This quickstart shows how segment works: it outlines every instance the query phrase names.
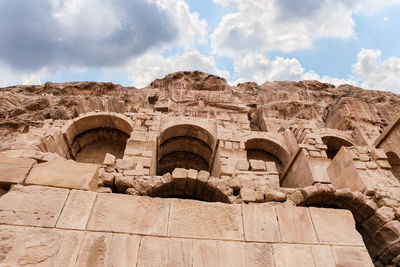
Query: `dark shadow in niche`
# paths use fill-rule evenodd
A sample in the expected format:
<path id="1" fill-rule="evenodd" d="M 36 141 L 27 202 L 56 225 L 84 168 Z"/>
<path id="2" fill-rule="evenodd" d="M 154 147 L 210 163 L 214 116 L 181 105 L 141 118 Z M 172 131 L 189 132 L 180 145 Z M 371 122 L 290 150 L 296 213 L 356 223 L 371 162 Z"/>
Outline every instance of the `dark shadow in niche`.
<path id="1" fill-rule="evenodd" d="M 112 128 L 96 128 L 83 132 L 76 136 L 73 142 L 71 147 L 75 154 L 77 162 L 89 163 L 102 164 L 107 153 L 113 154 L 117 159 L 123 157 L 126 145 L 129 135 L 119 130 Z"/>
<path id="2" fill-rule="evenodd" d="M 392 172 L 395 177 L 400 181 L 400 158 L 393 152 L 390 152 L 386 153 L 386 154 L 388 158 L 388 161 L 392 168 Z"/>
<path id="3" fill-rule="evenodd" d="M 251 160 L 251 159 L 267 161 L 275 162 L 276 168 L 280 176 L 282 174 L 284 167 L 289 161 L 289 153 L 279 144 L 267 139 L 259 138 L 249 139 L 249 140 L 245 142 L 245 147 L 247 154 L 247 160 Z"/>
<path id="4" fill-rule="evenodd" d="M 189 199 L 202 201 L 209 202 L 213 202 L 230 203 L 228 196 L 227 196 L 217 188 L 210 186 L 207 182 L 203 182 L 199 180 L 196 181 L 196 185 L 193 191 L 187 190 L 178 192 L 171 189 L 172 185 L 174 182 L 173 179 L 170 183 L 164 184 L 158 188 L 154 188 L 150 194 L 151 197 L 175 198 L 184 199 Z"/>
<path id="5" fill-rule="evenodd" d="M 325 136 L 321 138 L 323 142 L 327 147 L 326 154 L 327 152 L 327 157 L 332 160 L 336 155 L 342 146 L 348 147 L 353 146 L 354 146 L 352 143 L 342 138 L 334 136 Z"/>
<path id="6" fill-rule="evenodd" d="M 157 164 L 157 174 L 162 175 L 168 172 L 172 172 L 176 168 L 194 169 L 199 171 L 203 170 L 211 172 L 211 167 L 215 143 L 215 140 L 209 132 L 198 126 L 187 124 L 182 125 L 176 125 L 166 129 L 160 135 L 158 139 L 159 144 L 157 154 L 158 161 Z"/>

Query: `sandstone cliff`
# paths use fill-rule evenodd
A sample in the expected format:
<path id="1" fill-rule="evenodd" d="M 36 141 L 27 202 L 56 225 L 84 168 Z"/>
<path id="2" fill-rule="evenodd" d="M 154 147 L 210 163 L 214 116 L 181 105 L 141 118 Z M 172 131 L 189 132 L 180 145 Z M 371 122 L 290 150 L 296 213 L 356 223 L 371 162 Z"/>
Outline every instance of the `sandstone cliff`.
<path id="1" fill-rule="evenodd" d="M 15 133 L 27 132 L 30 126 L 42 126 L 44 119 L 69 119 L 93 110 L 102 110 L 122 113 L 136 111 L 140 108 L 153 108 L 159 111 L 185 115 L 194 114 L 199 117 L 214 117 L 220 111 L 238 111 L 248 115 L 253 130 L 264 127 L 259 124 L 259 116 L 270 118 L 315 120 L 323 126 L 345 130 L 353 128 L 352 122 L 376 125 L 376 135 L 393 119 L 396 113 L 400 111 L 400 96 L 389 92 L 364 90 L 360 88 L 348 85 L 343 85 L 336 87 L 330 84 L 310 81 L 291 82 L 287 81 L 267 82 L 261 85 L 251 82 L 230 86 L 223 78 L 197 71 L 192 72 L 178 72 L 170 74 L 161 79 L 157 79 L 145 88 L 139 89 L 111 83 L 89 82 L 54 83 L 48 82 L 44 85 L 16 86 L 0 88 L 0 139 Z M 343 118 L 343 114 L 348 114 L 348 118 Z"/>

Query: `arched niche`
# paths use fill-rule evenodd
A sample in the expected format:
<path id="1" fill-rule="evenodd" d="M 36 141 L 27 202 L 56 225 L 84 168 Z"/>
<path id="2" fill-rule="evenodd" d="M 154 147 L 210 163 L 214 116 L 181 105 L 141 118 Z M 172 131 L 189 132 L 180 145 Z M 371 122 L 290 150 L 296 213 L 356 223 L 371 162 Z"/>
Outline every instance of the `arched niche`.
<path id="1" fill-rule="evenodd" d="M 187 124 L 179 124 L 168 128 L 161 132 L 158 141 L 158 155 L 157 174 L 162 175 L 168 172 L 172 172 L 176 168 L 180 168 L 210 171 L 213 159 L 216 141 L 212 134 L 203 128 L 195 125 Z"/>
<path id="2" fill-rule="evenodd" d="M 386 154 L 388 158 L 388 161 L 392 168 L 392 172 L 395 177 L 400 181 L 400 159 L 397 155 L 397 154 L 393 152 L 390 152 L 386 153 Z"/>
<path id="3" fill-rule="evenodd" d="M 325 136 L 321 137 L 321 138 L 323 142 L 327 147 L 327 152 L 326 150 L 327 156 L 328 158 L 332 160 L 336 155 L 342 146 L 348 147 L 350 146 L 354 146 L 354 144 L 350 141 L 342 137 L 335 136 L 331 135 L 327 136 Z"/>
<path id="4" fill-rule="evenodd" d="M 108 153 L 112 154 L 118 158 L 122 158 L 125 150 L 127 140 L 128 140 L 133 129 L 133 122 L 127 117 L 117 113 L 105 113 L 90 113 L 75 119 L 64 129 L 63 134 L 69 150 L 70 158 L 71 158 L 79 162 L 102 164 L 105 156 Z"/>
<path id="5" fill-rule="evenodd" d="M 214 184 L 209 183 L 199 180 L 196 181 L 196 192 L 194 191 L 187 190 L 181 194 L 174 194 L 174 190 L 170 190 L 174 183 L 179 183 L 179 181 L 175 182 L 173 178 L 169 183 L 158 184 L 146 193 L 147 194 L 152 197 L 173 198 L 181 198 L 199 200 L 199 201 L 214 202 L 230 203 L 229 197 L 223 192 Z M 200 188 L 200 190 L 197 189 Z"/>
<path id="6" fill-rule="evenodd" d="M 399 225 L 399 221 L 395 218 L 395 214 L 392 208 L 386 206 L 378 207 L 378 205 L 366 196 L 358 192 L 352 192 L 347 189 L 336 189 L 330 186 L 320 185 L 315 186 L 310 186 L 302 189 L 304 193 L 298 198 L 293 198 L 294 205 L 306 207 L 317 207 L 343 209 L 349 210 L 353 215 L 356 225 L 356 229 L 361 235 L 365 245 L 372 259 L 378 263 L 376 266 L 384 266 L 392 264 L 392 260 L 399 255 L 394 251 L 393 253 L 387 248 L 400 246 L 400 236 L 398 232 L 392 232 L 391 239 L 376 238 L 376 236 L 380 236 L 394 225 Z M 382 233 L 377 234 L 377 230 Z"/>
<path id="7" fill-rule="evenodd" d="M 289 154 L 285 148 L 281 145 L 271 140 L 263 138 L 253 138 L 255 139 L 250 139 L 245 142 L 245 147 L 247 155 L 248 160 L 254 159 L 258 160 L 269 161 L 275 162 L 279 175 L 281 175 L 285 167 L 289 161 Z"/>

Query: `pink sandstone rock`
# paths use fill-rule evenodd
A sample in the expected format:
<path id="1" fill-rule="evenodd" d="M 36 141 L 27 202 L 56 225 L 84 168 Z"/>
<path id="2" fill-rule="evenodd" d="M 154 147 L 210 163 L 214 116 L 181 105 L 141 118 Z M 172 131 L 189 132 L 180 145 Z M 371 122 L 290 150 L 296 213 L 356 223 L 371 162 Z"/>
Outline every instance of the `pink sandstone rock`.
<path id="1" fill-rule="evenodd" d="M 12 184 L 23 183 L 25 179 L 32 167 L 36 164 L 36 160 L 28 158 L 11 158 L 5 157 L 0 155 L 0 186 L 9 186 Z"/>
<path id="2" fill-rule="evenodd" d="M 80 163 L 71 160 L 69 161 L 52 161 L 35 165 L 31 172 L 29 174 L 25 182 L 25 184 L 31 185 L 32 184 L 57 187 L 77 189 L 93 191 L 97 188 L 99 176 L 98 169 L 99 171 L 99 166 L 94 164 Z"/>
<path id="3" fill-rule="evenodd" d="M 78 265 L 163 265 L 226 266 L 244 265 L 369 266 L 373 262 L 379 267 L 399 262 L 400 219 L 400 135 L 399 96 L 388 92 L 365 90 L 349 85 L 335 86 L 317 81 L 246 83 L 231 86 L 222 78 L 197 71 L 171 73 L 140 90 L 109 83 L 85 82 L 6 87 L 0 90 L 0 219 L 3 229 L 0 233 L 0 265 L 29 265 L 73 266 Z M 29 235 L 27 246 L 22 240 L 26 229 L 37 230 L 38 240 L 33 244 Z M 15 186 L 7 193 L 11 184 L 25 183 L 67 188 L 27 187 Z M 81 162 L 96 163 L 102 170 L 99 177 Z M 137 251 L 132 253 L 119 253 L 119 246 Z M 196 202 L 185 198 L 230 204 Z M 160 199 L 177 196 L 183 200 Z M 34 177 L 43 167 L 41 177 Z M 316 206 L 336 209 L 308 208 Z M 85 192 L 71 189 L 88 190 L 97 192 Z M 53 164 L 51 170 L 43 168 Z"/>

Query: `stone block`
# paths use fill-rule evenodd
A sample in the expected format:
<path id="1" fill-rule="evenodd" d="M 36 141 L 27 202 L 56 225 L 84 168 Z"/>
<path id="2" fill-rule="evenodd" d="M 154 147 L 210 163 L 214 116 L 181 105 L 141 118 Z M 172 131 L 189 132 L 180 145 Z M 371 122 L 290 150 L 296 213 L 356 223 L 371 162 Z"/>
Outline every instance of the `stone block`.
<path id="1" fill-rule="evenodd" d="M 336 264 L 336 266 L 357 267 L 363 266 L 368 267 L 372 267 L 374 266 L 370 256 L 369 256 L 368 252 L 365 248 L 355 247 L 332 247 L 332 249 Z"/>
<path id="2" fill-rule="evenodd" d="M 383 160 L 387 159 L 387 156 L 384 150 L 380 148 L 374 148 L 373 150 L 372 148 L 371 154 L 374 160 Z"/>
<path id="3" fill-rule="evenodd" d="M 391 169 L 391 166 L 387 160 L 377 160 L 376 162 L 380 168 L 385 169 Z"/>
<path id="4" fill-rule="evenodd" d="M 246 261 L 244 243 L 240 242 L 226 241 L 217 241 L 218 261 L 217 267 L 218 266 L 246 266 Z"/>
<path id="5" fill-rule="evenodd" d="M 181 239 L 171 238 L 170 240 L 169 238 L 168 255 L 168 259 L 167 266 L 172 267 L 176 267 L 180 266 L 184 267 L 188 267 L 192 266 L 192 242 L 194 242 L 190 239 Z"/>
<path id="6" fill-rule="evenodd" d="M 94 202 L 96 198 L 96 193 L 92 192 L 83 191 L 77 190 L 71 190 L 69 194 L 68 198 L 64 207 L 61 214 L 56 227 L 60 228 L 85 230 Z"/>
<path id="7" fill-rule="evenodd" d="M 0 198 L 0 224 L 8 224 L 34 226 L 55 227 L 58 218 L 61 212 L 67 198 L 69 190 L 64 189 L 36 186 L 24 186 L 18 185 L 11 188 L 9 192 L 4 195 Z"/>
<path id="8" fill-rule="evenodd" d="M 300 207 L 282 207 L 280 206 L 276 208 L 281 236 L 281 240 L 286 242 L 307 243 L 318 243 L 318 242 L 312 223 L 309 213 L 308 208 Z"/>
<path id="9" fill-rule="evenodd" d="M 302 267 L 317 266 L 314 264 L 314 260 L 310 246 L 304 245 L 282 244 L 276 244 L 278 245 L 273 245 L 273 249 L 275 261 L 275 266 L 296 267 Z"/>
<path id="10" fill-rule="evenodd" d="M 285 193 L 276 190 L 270 189 L 265 192 L 265 201 L 270 202 L 268 201 L 278 202 L 282 202 L 286 201 L 287 197 Z"/>
<path id="11" fill-rule="evenodd" d="M 116 165 L 115 164 L 116 157 L 113 155 L 109 153 L 106 153 L 103 163 L 105 165 L 112 166 Z"/>
<path id="12" fill-rule="evenodd" d="M 266 170 L 270 173 L 278 173 L 278 171 L 277 171 L 275 162 L 270 161 L 266 161 L 265 163 L 266 167 Z"/>
<path id="13" fill-rule="evenodd" d="M 154 237 L 143 237 L 141 242 L 138 259 L 137 265 L 138 267 L 147 266 L 156 266 L 158 267 L 167 266 L 168 258 L 168 252 L 169 240 L 168 238 Z"/>
<path id="14" fill-rule="evenodd" d="M 173 178 L 172 185 L 172 194 L 175 195 L 180 196 L 184 195 L 186 186 L 186 183 L 188 172 L 186 169 L 180 168 L 175 168 L 173 172 L 172 173 L 172 180 Z"/>
<path id="15" fill-rule="evenodd" d="M 336 267 L 335 261 L 330 246 L 310 246 L 311 250 L 314 260 L 315 266 L 334 267 Z"/>
<path id="16" fill-rule="evenodd" d="M 309 155 L 312 157 L 318 157 L 316 158 L 321 157 L 321 153 L 322 152 L 318 151 L 311 150 L 310 152 L 309 150 Z"/>
<path id="17" fill-rule="evenodd" d="M 217 245 L 217 241 L 211 240 L 198 240 L 194 239 L 193 242 L 193 267 L 214 266 L 216 266 L 218 262 L 218 255 L 217 251 L 218 247 Z"/>
<path id="18" fill-rule="evenodd" d="M 8 187 L 12 184 L 23 183 L 26 177 L 29 173 L 34 164 L 36 164 L 36 160 L 28 158 L 11 158 L 5 157 L 0 155 L 0 186 Z"/>
<path id="19" fill-rule="evenodd" d="M 374 234 L 373 239 L 377 244 L 380 244 L 382 249 L 388 248 L 395 243 L 400 241 L 400 222 L 396 220 L 387 223 L 377 232 Z"/>
<path id="20" fill-rule="evenodd" d="M 360 159 L 362 162 L 366 162 L 370 161 L 370 156 L 367 154 L 360 154 Z"/>
<path id="21" fill-rule="evenodd" d="M 53 266 L 66 267 L 72 267 L 76 266 L 76 261 L 84 239 L 85 232 L 81 231 L 65 231 L 57 254 L 53 262 Z"/>
<path id="22" fill-rule="evenodd" d="M 127 170 L 134 169 L 136 165 L 135 161 L 131 159 L 117 159 L 116 162 L 115 167 L 116 169 Z"/>
<path id="23" fill-rule="evenodd" d="M 112 239 L 112 233 L 87 232 L 86 233 L 76 264 L 76 266 L 104 266 L 104 267 L 108 266 L 107 261 L 108 263 L 108 255 L 110 250 Z"/>
<path id="24" fill-rule="evenodd" d="M 104 185 L 108 187 L 112 187 L 114 184 L 114 173 L 110 173 L 106 172 L 102 174 L 101 173 L 100 179 L 102 180 L 103 184 Z"/>
<path id="25" fill-rule="evenodd" d="M 238 191 L 241 189 L 241 186 L 239 178 L 235 177 L 231 177 L 233 178 L 229 179 L 229 185 L 233 190 Z"/>
<path id="26" fill-rule="evenodd" d="M 360 246 L 364 244 L 361 236 L 358 232 L 355 227 L 355 222 L 352 213 L 348 210 L 333 209 L 323 208 L 309 208 L 310 212 L 313 223 L 320 243 L 325 244 L 349 245 Z"/>
<path id="27" fill-rule="evenodd" d="M 94 231 L 108 231 L 124 233 L 142 234 L 167 235 L 168 216 L 170 200 L 157 198 L 141 197 L 128 195 L 110 194 L 98 194 L 93 209 L 91 217 L 89 221 L 87 229 Z"/>
<path id="28" fill-rule="evenodd" d="M 242 205 L 245 239 L 247 241 L 272 242 L 279 242 L 280 240 L 279 228 L 277 218 L 276 212 L 274 207 L 264 204 L 245 204 Z"/>
<path id="29" fill-rule="evenodd" d="M 125 194 L 130 195 L 140 196 L 140 192 L 134 188 L 128 188 L 125 190 Z"/>
<path id="30" fill-rule="evenodd" d="M 0 263 L 1 263 L 5 264 L 8 256 L 13 249 L 13 247 L 17 245 L 17 241 L 21 238 L 21 232 L 23 232 L 23 227 L 10 226 L 0 225 Z"/>
<path id="31" fill-rule="evenodd" d="M 363 222 L 371 216 L 375 214 L 377 207 L 376 203 L 374 201 L 370 200 L 367 200 L 365 204 L 354 213 L 354 217 L 357 223 L 361 223 Z"/>
<path id="32" fill-rule="evenodd" d="M 209 238 L 214 239 L 244 240 L 242 218 L 240 205 L 216 203 L 206 203 L 198 201 L 173 199 L 171 202 L 171 207 L 169 219 L 169 235 L 175 237 Z"/>
<path id="33" fill-rule="evenodd" d="M 226 165 L 222 165 L 221 168 L 221 176 L 232 176 L 235 171 L 235 166 L 228 164 Z"/>
<path id="34" fill-rule="evenodd" d="M 201 198 L 202 200 L 211 202 L 215 201 L 216 191 L 216 189 L 220 179 L 219 178 L 211 177 L 208 180 L 203 192 L 203 196 L 201 196 Z"/>
<path id="35" fill-rule="evenodd" d="M 172 182 L 172 175 L 169 173 L 165 173 L 161 178 L 162 184 L 163 182 L 163 187 L 165 195 L 165 196 L 169 196 L 171 194 Z"/>
<path id="36" fill-rule="evenodd" d="M 241 188 L 240 193 L 240 195 L 243 201 L 246 202 L 255 202 L 256 200 L 256 194 L 255 190 L 254 190 L 250 188 Z"/>
<path id="37" fill-rule="evenodd" d="M 377 164 L 374 162 L 368 162 L 367 161 L 366 166 L 368 169 L 374 170 L 378 168 Z"/>
<path id="38" fill-rule="evenodd" d="M 198 171 L 193 169 L 189 169 L 188 171 L 188 175 L 186 183 L 185 195 L 188 196 L 192 196 L 194 193 L 197 179 Z"/>
<path id="39" fill-rule="evenodd" d="M 111 247 L 110 248 L 107 262 L 107 266 L 136 266 L 138 255 L 140 241 L 140 237 L 138 236 L 126 234 L 120 234 L 114 233 L 112 237 Z"/>
<path id="40" fill-rule="evenodd" d="M 132 187 L 133 187 L 133 181 L 134 177 L 132 176 L 124 176 L 124 175 L 119 173 L 115 173 L 114 183 L 116 187 L 118 192 L 125 192 L 126 189 Z"/>
<path id="41" fill-rule="evenodd" d="M 66 188 L 73 189 L 77 189 L 94 191 L 97 189 L 99 176 L 99 165 L 84 163 L 80 163 L 70 160 L 66 161 L 51 161 L 35 165 L 26 179 L 25 184 L 31 184 Z"/>
<path id="42" fill-rule="evenodd" d="M 249 160 L 250 165 L 250 169 L 253 171 L 264 171 L 266 170 L 266 166 L 264 161 L 262 160 Z"/>
<path id="43" fill-rule="evenodd" d="M 256 192 L 255 198 L 256 196 L 256 201 L 257 203 L 261 203 L 264 202 L 265 198 L 264 197 L 264 192 L 260 191 L 258 191 L 256 190 L 255 194 Z"/>
<path id="44" fill-rule="evenodd" d="M 52 266 L 60 246 L 64 233 L 62 230 L 43 228 L 30 228 L 28 227 L 18 234 L 19 236 L 16 243 L 3 262 L 4 266 Z"/>
<path id="45" fill-rule="evenodd" d="M 200 170 L 202 171 L 199 171 L 195 187 L 194 194 L 196 198 L 203 198 L 206 191 L 207 184 L 210 177 L 210 173 L 206 171 Z"/>
<path id="46" fill-rule="evenodd" d="M 236 164 L 236 170 L 244 171 L 248 171 L 249 170 L 249 166 L 250 166 L 248 161 L 244 159 L 240 159 L 242 160 L 238 160 Z"/>
<path id="47" fill-rule="evenodd" d="M 188 171 L 186 169 L 182 168 L 175 168 L 172 173 L 172 178 L 175 179 L 186 179 L 188 175 Z"/>
<path id="48" fill-rule="evenodd" d="M 246 259 L 247 266 L 252 267 L 254 267 L 275 266 L 272 246 L 270 244 L 252 243 L 246 243 L 245 245 Z"/>
<path id="49" fill-rule="evenodd" d="M 395 214 L 392 208 L 387 207 L 383 207 L 379 208 L 374 215 L 369 218 L 362 223 L 362 227 L 369 233 L 371 234 L 371 235 L 375 233 L 386 223 L 390 221 L 395 219 Z"/>

